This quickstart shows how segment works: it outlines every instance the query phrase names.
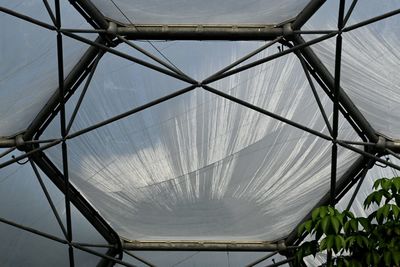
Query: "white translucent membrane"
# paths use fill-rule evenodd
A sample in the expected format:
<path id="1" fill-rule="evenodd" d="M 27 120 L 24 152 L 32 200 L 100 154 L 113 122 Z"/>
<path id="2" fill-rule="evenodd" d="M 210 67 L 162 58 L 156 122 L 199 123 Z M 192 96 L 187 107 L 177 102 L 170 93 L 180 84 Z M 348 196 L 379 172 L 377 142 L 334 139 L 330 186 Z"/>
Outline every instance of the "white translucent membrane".
<path id="1" fill-rule="evenodd" d="M 166 1 L 156 0 L 144 1 L 112 0 L 114 1 L 97 0 L 93 0 L 94 5 L 107 17 L 120 22 L 128 24 L 277 24 L 293 18 L 305 7 L 309 0 L 275 0 L 265 1 L 259 0 L 245 1 L 231 0 L 215 1 L 209 0 L 197 1 L 193 0 L 187 1 L 178 0 Z"/>
<path id="2" fill-rule="evenodd" d="M 25 130 L 58 87 L 57 49 L 56 40 L 56 33 L 1 12 L 0 17 L 0 25 L 2 25 L 2 36 L 0 43 L 0 136 L 9 136 Z M 23 14 L 27 14 L 39 20 L 51 23 L 42 1 L 5 1 L 4 6 Z M 88 46 L 65 37 L 63 44 L 64 66 L 65 77 L 85 51 Z M 69 21 L 68 26 L 83 27 L 82 18 L 78 16 L 76 11 L 70 9 L 66 2 L 62 7 L 64 19 Z"/>
<path id="3" fill-rule="evenodd" d="M 331 143 L 197 88 L 196 90 L 120 121 L 68 141 L 70 174 L 73 182 L 87 198 L 111 224 L 121 236 L 131 239 L 176 240 L 204 239 L 213 240 L 273 240 L 285 237 L 329 189 L 331 153 Z M 213 85 L 228 93 L 294 120 L 320 132 L 326 132 L 326 126 L 315 104 L 311 105 L 313 97 L 295 57 L 287 57 L 274 62 L 251 75 L 251 71 L 222 80 Z M 136 72 L 123 77 L 114 72 L 109 76 L 99 75 L 94 77 L 94 87 L 90 88 L 74 125 L 74 131 L 136 106 L 135 100 L 145 102 L 165 93 L 162 87 L 145 87 L 158 81 L 157 75 L 151 80 L 134 84 L 144 78 Z M 342 149 L 339 154 L 339 177 L 351 165 L 358 156 Z M 343 139 L 358 140 L 357 136 L 348 124 L 341 118 L 340 133 Z M 57 165 L 61 167 L 60 150 L 53 149 L 48 152 L 50 157 Z M 56 123 L 46 131 L 45 135 L 54 135 L 60 131 Z M 198 62 L 200 71 L 205 62 Z M 126 80 L 125 86 L 119 79 Z"/>
<path id="4" fill-rule="evenodd" d="M 400 77 L 397 73 L 400 63 L 400 17 L 398 15 L 343 34 L 342 70 L 341 75 L 341 86 L 369 122 L 379 133 L 396 139 L 400 138 L 400 116 L 397 112 L 400 108 Z M 358 3 L 347 25 L 351 25 L 378 15 L 400 8 L 400 3 L 396 1 L 363 1 Z M 334 74 L 335 60 L 335 37 L 311 47 L 330 71 Z M 337 25 L 335 13 L 329 8 L 335 3 L 327 2 L 328 6 L 315 15 L 307 26 L 308 29 L 316 29 L 333 28 Z"/>

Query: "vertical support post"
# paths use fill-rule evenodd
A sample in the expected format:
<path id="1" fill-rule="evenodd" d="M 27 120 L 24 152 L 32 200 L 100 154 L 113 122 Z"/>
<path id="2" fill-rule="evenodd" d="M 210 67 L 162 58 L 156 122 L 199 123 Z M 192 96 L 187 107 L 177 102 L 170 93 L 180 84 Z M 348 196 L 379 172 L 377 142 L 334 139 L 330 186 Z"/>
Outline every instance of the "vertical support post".
<path id="1" fill-rule="evenodd" d="M 337 142 L 338 133 L 339 113 L 339 109 L 340 89 L 341 91 L 340 84 L 341 63 L 342 41 L 342 31 L 344 23 L 343 22 L 344 16 L 345 0 L 340 0 L 339 8 L 338 21 L 338 28 L 339 32 L 336 38 L 335 64 L 334 88 L 333 95 L 334 93 L 333 106 L 333 126 L 332 139 L 333 137 L 332 145 L 331 174 L 330 197 L 330 204 L 333 208 L 335 206 L 336 190 L 336 184 L 337 162 L 337 149 L 338 151 Z M 332 251 L 328 249 L 327 256 L 327 266 L 329 267 L 333 266 Z"/>
<path id="2" fill-rule="evenodd" d="M 55 0 L 56 21 L 57 35 L 57 49 L 58 69 L 59 95 L 60 109 L 60 113 L 61 135 L 63 139 L 62 144 L 62 150 L 63 172 L 65 180 L 66 187 L 65 198 L 66 216 L 67 228 L 67 240 L 69 244 L 69 255 L 70 267 L 74 267 L 74 255 L 73 248 L 71 244 L 72 240 L 71 210 L 70 205 L 69 183 L 68 166 L 68 161 L 67 148 L 65 138 L 67 134 L 66 129 L 65 111 L 64 90 L 64 79 L 63 56 L 63 42 L 61 32 L 61 19 L 60 2 L 59 0 Z"/>
<path id="3" fill-rule="evenodd" d="M 335 206 L 335 196 L 336 182 L 337 160 L 337 140 L 338 134 L 339 112 L 339 108 L 340 90 L 341 92 L 340 83 L 341 61 L 342 42 L 342 38 L 343 20 L 344 14 L 345 0 L 340 0 L 339 12 L 338 21 L 338 28 L 339 32 L 336 39 L 336 47 L 335 70 L 334 84 L 333 119 L 333 125 L 332 140 L 333 138 L 332 151 L 331 186 L 330 193 L 331 191 L 330 202 L 331 206 Z"/>

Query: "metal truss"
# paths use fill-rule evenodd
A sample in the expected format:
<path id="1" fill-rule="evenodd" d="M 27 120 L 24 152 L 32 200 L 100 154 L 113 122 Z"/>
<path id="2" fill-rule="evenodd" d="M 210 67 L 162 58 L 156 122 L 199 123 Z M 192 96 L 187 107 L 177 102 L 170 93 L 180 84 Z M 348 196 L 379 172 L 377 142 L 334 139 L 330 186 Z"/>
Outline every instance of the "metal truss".
<path id="1" fill-rule="evenodd" d="M 400 143 L 380 136 L 368 122 L 346 94 L 340 84 L 342 40 L 342 34 L 400 13 L 399 9 L 350 26 L 345 26 L 357 2 L 354 0 L 345 14 L 345 0 L 340 1 L 338 25 L 336 30 L 324 30 L 302 31 L 302 27 L 319 8 L 324 4 L 326 0 L 312 0 L 296 18 L 279 25 L 121 25 L 109 20 L 88 0 L 73 0 L 69 1 L 93 28 L 85 30 L 79 29 L 66 29 L 62 27 L 59 0 L 55 0 L 55 11 L 52 10 L 47 0 L 42 1 L 54 25 L 48 24 L 0 6 L 0 11 L 48 30 L 55 32 L 57 40 L 58 80 L 58 89 L 22 135 L 0 139 L 0 147 L 9 148 L 0 155 L 1 159 L 16 149 L 26 152 L 13 159 L 0 163 L 0 168 L 13 164 L 27 157 L 63 233 L 65 238 L 59 238 L 0 217 L 1 222 L 68 246 L 70 266 L 75 266 L 74 250 L 81 250 L 102 258 L 98 266 L 112 266 L 116 263 L 126 266 L 134 266 L 122 260 L 123 252 L 149 266 L 154 266 L 149 262 L 134 255 L 129 250 L 148 250 L 243 251 L 271 251 L 285 255 L 289 259 L 269 266 L 277 266 L 292 261 L 292 250 L 301 240 L 294 231 L 283 240 L 259 242 L 189 241 L 131 241 L 122 239 L 70 182 L 68 172 L 68 150 L 67 141 L 196 89 L 204 90 L 306 132 L 316 137 L 332 142 L 331 182 L 330 191 L 318 202 L 317 206 L 329 204 L 333 205 L 356 184 L 359 189 L 367 171 L 377 161 L 400 170 L 399 166 L 380 157 L 384 155 L 390 155 L 400 158 Z M 324 134 L 216 89 L 209 85 L 211 83 L 292 53 L 298 57 L 330 135 Z M 187 87 L 76 132 L 69 132 L 98 65 L 104 53 L 110 53 L 187 83 Z M 197 81 L 166 61 L 137 46 L 134 41 L 139 39 L 155 40 L 265 40 L 269 42 L 215 73 L 202 81 Z M 84 244 L 73 242 L 70 206 L 71 202 L 106 240 L 109 244 Z M 63 53 L 63 38 L 71 38 L 90 45 L 80 60 L 66 76 L 64 72 Z M 330 73 L 312 49 L 311 45 L 336 37 L 335 73 Z M 39 167 L 65 196 L 66 218 L 66 225 L 63 224 L 39 173 Z M 360 154 L 359 158 L 341 177 L 337 177 L 337 150 L 339 146 Z M 338 139 L 339 113 L 347 120 L 363 141 L 359 142 Z M 51 140 L 40 140 L 41 135 L 49 124 L 58 114 L 60 119 L 60 138 Z M 330 123 L 316 91 L 314 80 L 320 86 L 333 103 L 333 121 Z M 85 84 L 70 121 L 66 121 L 65 104 L 83 82 Z M 45 154 L 45 150 L 57 145 L 61 145 L 62 155 L 62 170 L 58 169 Z M 124 43 L 161 65 L 155 65 L 149 62 L 118 51 L 115 46 Z M 240 64 L 274 45 L 280 43 L 286 47 L 282 51 L 240 66 Z M 83 37 L 78 33 L 96 33 L 99 37 L 94 41 Z M 307 42 L 301 37 L 306 34 L 320 34 L 320 36 Z M 96 252 L 93 247 L 108 248 L 108 252 L 103 254 Z M 268 255 L 247 266 L 260 263 L 272 255 Z M 350 207 L 358 190 L 357 188 L 348 206 Z M 309 213 L 301 222 L 309 218 Z"/>

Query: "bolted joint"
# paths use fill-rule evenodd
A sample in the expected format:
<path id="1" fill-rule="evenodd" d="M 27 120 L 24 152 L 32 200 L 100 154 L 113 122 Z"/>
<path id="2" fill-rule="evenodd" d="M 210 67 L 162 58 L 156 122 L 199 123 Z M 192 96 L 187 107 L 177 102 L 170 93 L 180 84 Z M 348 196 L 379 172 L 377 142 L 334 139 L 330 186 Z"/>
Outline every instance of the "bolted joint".
<path id="1" fill-rule="evenodd" d="M 113 37 L 117 34 L 118 28 L 116 23 L 114 22 L 109 22 L 108 28 L 107 29 L 107 33 L 113 36 Z"/>
<path id="2" fill-rule="evenodd" d="M 26 148 L 25 147 L 26 144 L 23 138 L 23 136 L 22 134 L 13 138 L 1 139 L 0 137 L 0 148 L 9 148 L 14 147 L 22 151 Z"/>
<path id="3" fill-rule="evenodd" d="M 25 146 L 25 142 L 23 138 L 23 135 L 19 135 L 15 137 L 15 142 L 16 148 L 20 150 L 24 150 Z"/>
<path id="4" fill-rule="evenodd" d="M 292 28 L 292 24 L 291 23 L 287 23 L 283 25 L 283 36 L 288 37 L 292 36 L 294 33 Z"/>

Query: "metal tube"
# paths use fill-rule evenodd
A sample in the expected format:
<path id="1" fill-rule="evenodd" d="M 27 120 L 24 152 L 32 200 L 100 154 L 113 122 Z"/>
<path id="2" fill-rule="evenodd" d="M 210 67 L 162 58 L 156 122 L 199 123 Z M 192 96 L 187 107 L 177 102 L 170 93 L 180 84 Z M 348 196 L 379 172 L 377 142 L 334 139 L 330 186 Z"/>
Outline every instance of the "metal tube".
<path id="1" fill-rule="evenodd" d="M 300 53 L 297 51 L 294 53 L 296 54 L 300 61 L 311 89 L 318 106 L 325 122 L 326 126 L 327 127 L 330 134 L 333 135 L 333 131 L 328 118 L 321 102 L 318 94 L 315 87 L 304 60 Z"/>
<path id="2" fill-rule="evenodd" d="M 72 203 L 77 209 L 99 233 L 103 236 L 105 240 L 111 244 L 115 244 L 117 247 L 121 247 L 120 239 L 118 235 L 108 223 L 104 219 L 91 205 L 72 184 L 69 187 L 70 194 Z M 32 155 L 32 159 L 36 164 L 49 178 L 60 191 L 64 194 L 66 189 L 65 180 L 62 174 L 58 169 L 48 158 L 44 153 L 39 152 Z"/>
<path id="3" fill-rule="evenodd" d="M 60 142 L 61 144 L 61 140 L 57 140 L 55 141 L 50 143 L 46 145 L 29 151 L 24 154 L 7 161 L 0 164 L 0 169 L 5 167 L 16 162 L 26 158 L 34 154 L 49 148 L 59 144 Z"/>
<path id="4" fill-rule="evenodd" d="M 108 47 L 108 46 L 97 43 L 85 38 L 75 34 L 68 32 L 63 32 L 63 34 L 69 37 L 90 45 L 95 46 L 113 54 L 131 61 L 156 71 L 167 75 L 175 78 L 182 81 L 193 84 L 198 82 L 193 81 L 193 80 L 186 77 L 160 67 L 147 62 L 142 60 L 126 54 L 115 49 Z"/>
<path id="5" fill-rule="evenodd" d="M 16 147 L 12 147 L 8 149 L 0 154 L 0 159 L 5 156 L 7 155 L 16 149 Z"/>
<path id="6" fill-rule="evenodd" d="M 34 234 L 38 235 L 51 240 L 64 244 L 68 244 L 68 241 L 64 240 L 52 235 L 45 233 L 29 227 L 10 221 L 0 217 L 0 222 L 17 228 Z"/>
<path id="7" fill-rule="evenodd" d="M 148 266 L 152 267 L 156 267 L 155 265 L 141 258 L 126 250 L 124 250 L 124 254 L 125 253 L 135 259 L 147 265 Z"/>
<path id="8" fill-rule="evenodd" d="M 19 13 L 1 6 L 0 7 L 0 11 L 13 16 L 31 23 L 42 27 L 50 30 L 55 31 L 57 30 L 56 27 L 51 25 L 35 19 L 25 15 Z"/>
<path id="9" fill-rule="evenodd" d="M 117 38 L 131 47 L 138 51 L 157 62 L 170 70 L 180 75 L 185 76 L 190 79 L 187 75 L 177 68 L 165 62 L 159 58 L 147 51 L 136 45 L 132 42 L 119 35 L 117 35 Z"/>
<path id="10" fill-rule="evenodd" d="M 333 140 L 332 139 L 332 138 L 324 134 L 312 129 L 295 122 L 285 118 L 276 114 L 263 109 L 247 102 L 237 98 L 208 86 L 204 85 L 203 84 L 203 89 L 212 93 L 220 96 L 248 108 L 256 111 L 273 118 L 290 125 L 294 127 L 302 130 L 319 137 L 329 141 Z"/>
<path id="11" fill-rule="evenodd" d="M 400 160 L 400 156 L 394 152 L 390 149 L 386 148 L 387 153 L 388 153 L 396 158 Z"/>
<path id="12" fill-rule="evenodd" d="M 90 0 L 70 0 L 70 2 L 74 2 L 80 6 L 87 14 L 98 26 L 101 29 L 107 29 L 108 27 L 108 22 L 103 15 Z"/>
<path id="13" fill-rule="evenodd" d="M 255 241 L 242 242 L 208 241 L 124 241 L 123 246 L 123 250 L 144 251 L 276 251 L 285 250 L 286 246 L 282 243 L 278 243 Z"/>
<path id="14" fill-rule="evenodd" d="M 75 29 L 65 28 L 60 29 L 64 32 L 79 33 L 100 33 L 98 34 L 104 33 L 102 34 L 107 33 L 107 30 L 103 29 Z"/>
<path id="15" fill-rule="evenodd" d="M 332 33 L 325 35 L 304 43 L 300 44 L 276 54 L 272 55 L 245 65 L 224 73 L 211 79 L 207 79 L 202 82 L 204 84 L 208 84 L 232 75 L 243 71 L 254 67 L 280 57 L 304 48 L 311 45 L 321 42 L 330 38 L 331 38 L 336 35 L 336 32 L 332 32 Z"/>
<path id="16" fill-rule="evenodd" d="M 288 263 L 294 260 L 294 257 L 290 257 L 292 258 L 288 258 L 285 260 L 280 261 L 276 263 L 275 263 L 265 266 L 266 267 L 275 267 L 280 266 L 284 264 Z"/>
<path id="17" fill-rule="evenodd" d="M 104 121 L 91 126 L 76 132 L 68 135 L 66 138 L 71 139 L 94 130 L 98 128 L 102 127 L 111 123 L 129 116 L 148 108 L 161 103 L 178 96 L 193 90 L 198 87 L 194 85 L 193 85 L 191 86 L 190 86 L 165 96 L 138 107 L 132 109 L 128 111 L 113 117 Z"/>
<path id="18" fill-rule="evenodd" d="M 270 258 L 271 257 L 276 256 L 274 255 L 278 254 L 278 252 L 275 252 L 271 253 L 251 263 L 245 266 L 246 267 L 252 267 Z"/>
<path id="19" fill-rule="evenodd" d="M 130 25 L 126 27 L 117 27 L 117 35 L 122 35 L 131 40 L 229 40 L 233 41 L 246 40 L 272 40 L 280 36 L 286 35 L 282 27 L 274 27 L 274 25 L 205 25 L 144 25 L 137 24 L 133 25 Z"/>
<path id="20" fill-rule="evenodd" d="M 347 32 L 367 25 L 373 23 L 390 17 L 396 15 L 400 13 L 400 9 L 396 9 L 396 10 L 380 15 L 364 21 L 347 27 L 343 29 L 343 32 Z"/>
<path id="21" fill-rule="evenodd" d="M 68 134 L 71 128 L 76 116 L 78 112 L 84 97 L 88 89 L 93 76 L 95 72 L 97 66 L 103 54 L 104 54 L 103 51 L 98 52 L 100 53 L 94 62 L 92 66 L 89 74 L 86 80 L 86 82 L 83 88 L 77 103 L 71 116 L 68 124 L 66 128 L 66 134 Z"/>
<path id="22" fill-rule="evenodd" d="M 355 177 L 364 169 L 369 161 L 366 157 L 359 157 L 349 168 L 337 181 L 336 186 L 336 192 L 338 193 L 342 191 L 352 180 Z M 286 245 L 293 245 L 298 238 L 297 233 L 297 229 L 302 223 L 311 218 L 311 213 L 315 208 L 326 205 L 330 202 L 330 192 L 327 192 L 316 204 L 310 212 L 302 219 L 299 222 L 292 232 L 288 235 L 286 239 L 285 238 Z M 336 199 L 337 202 L 340 199 Z"/>
<path id="23" fill-rule="evenodd" d="M 41 178 L 40 174 L 31 158 L 30 160 L 29 160 L 34 172 L 37 179 L 45 195 L 47 200 L 58 223 L 63 233 L 65 238 L 67 239 L 68 234 L 64 226 L 52 200 L 50 195 L 49 194 L 45 185 L 42 178 Z"/>
<path id="24" fill-rule="evenodd" d="M 337 140 L 337 144 L 338 144 L 341 146 L 353 151 L 365 156 L 371 159 L 373 159 L 377 161 L 393 168 L 397 170 L 400 170 L 400 166 L 388 161 L 382 159 L 374 155 L 364 151 L 364 150 L 359 149 L 347 144 Z"/>
<path id="25" fill-rule="evenodd" d="M 368 169 L 364 169 L 361 174 L 360 177 L 360 179 L 350 200 L 346 208 L 347 211 L 350 210 L 351 207 L 354 201 L 365 178 L 367 173 Z"/>
<path id="26" fill-rule="evenodd" d="M 81 58 L 79 62 L 75 65 L 67 76 L 64 82 L 64 93 L 70 96 L 72 95 L 71 88 L 76 87 L 83 81 L 84 76 L 88 74 L 86 70 L 89 65 L 96 57 L 100 49 L 94 46 L 89 47 Z M 42 125 L 50 118 L 52 118 L 52 113 L 59 105 L 59 90 L 57 89 L 50 98 L 46 104 L 31 123 L 28 128 L 23 137 L 24 140 L 32 140 L 33 136 L 37 133 Z M 101 38 L 96 38 L 95 42 L 103 43 L 102 42 Z M 56 115 L 54 113 L 53 117 Z"/>
<path id="27" fill-rule="evenodd" d="M 15 138 L 0 138 L 0 148 L 11 148 L 16 146 L 16 142 Z"/>
<path id="28" fill-rule="evenodd" d="M 283 37 L 279 37 L 268 43 L 253 51 L 245 56 L 241 58 L 224 68 L 220 70 L 206 79 L 207 80 L 212 79 L 215 77 L 217 77 L 225 72 L 229 70 L 257 54 L 271 46 L 275 44 L 283 39 Z"/>
<path id="29" fill-rule="evenodd" d="M 330 204 L 333 208 L 335 206 L 336 188 L 337 158 L 337 152 L 338 148 L 336 143 L 338 135 L 339 111 L 339 102 L 341 91 L 340 83 L 341 65 L 342 41 L 342 37 L 340 31 L 339 33 L 336 38 L 335 64 L 334 88 L 333 89 L 333 123 L 332 134 L 333 142 L 332 146 L 331 167 L 331 175 L 330 198 Z M 338 28 L 339 32 L 343 27 L 343 20 L 345 4 L 345 0 L 340 0 L 338 20 Z M 329 257 L 328 258 L 328 262 L 330 262 Z M 328 250 L 328 254 L 331 252 Z"/>
<path id="30" fill-rule="evenodd" d="M 341 113 L 346 119 L 355 131 L 360 137 L 365 143 L 368 139 L 365 135 L 365 134 L 346 109 L 341 105 L 339 105 L 339 109 Z M 329 98 L 333 101 L 333 95 L 332 91 L 321 78 L 316 72 L 309 64 L 310 63 L 306 62 L 307 68 L 309 72 L 317 82 Z M 341 93 L 345 94 L 344 92 Z"/>
<path id="31" fill-rule="evenodd" d="M 70 243 L 72 242 L 72 232 L 71 213 L 70 202 L 69 185 L 68 164 L 68 160 L 66 144 L 65 140 L 66 132 L 65 106 L 64 97 L 64 74 L 63 51 L 63 42 L 61 33 L 59 30 L 61 27 L 61 19 L 60 0 L 55 0 L 56 22 L 56 26 L 58 30 L 57 35 L 57 52 L 58 74 L 59 95 L 60 111 L 60 121 L 61 135 L 63 139 L 61 144 L 62 150 L 62 156 L 63 174 L 65 179 L 66 189 L 65 198 L 66 218 L 67 232 L 66 230 L 67 237 L 67 241 Z M 69 257 L 70 267 L 75 267 L 73 246 L 69 245 L 68 251 Z"/>
<path id="32" fill-rule="evenodd" d="M 305 8 L 301 11 L 292 24 L 292 28 L 295 30 L 297 30 L 301 28 L 317 11 L 326 1 L 327 0 L 313 0 L 309 2 Z"/>
<path id="33" fill-rule="evenodd" d="M 348 10 L 346 15 L 343 21 L 343 25 L 346 25 L 356 5 L 358 1 L 359 0 L 353 0 L 351 5 Z"/>
<path id="34" fill-rule="evenodd" d="M 56 25 L 57 21 L 56 23 L 56 19 L 49 4 L 47 0 L 43 0 L 43 2 L 48 13 L 54 25 Z"/>
<path id="35" fill-rule="evenodd" d="M 96 244 L 84 243 L 76 242 L 72 242 L 72 244 L 75 244 L 81 246 L 87 247 L 102 248 L 115 248 L 115 246 L 114 245 L 106 244 Z"/>
<path id="36" fill-rule="evenodd" d="M 341 94 L 339 96 L 339 102 L 343 107 L 349 114 L 352 119 L 356 122 L 358 126 L 365 134 L 371 142 L 378 142 L 378 137 L 375 131 L 366 119 L 343 90 L 341 90 Z M 301 53 L 306 61 L 307 61 L 314 70 L 326 85 L 332 91 L 334 87 L 334 79 L 329 71 L 315 54 L 310 47 L 304 47 L 301 49 Z M 294 35 L 293 40 L 297 46 L 298 45 L 307 44 L 302 37 L 298 35 Z"/>
<path id="37" fill-rule="evenodd" d="M 106 259 L 124 266 L 131 267 L 136 267 L 135 265 L 128 263 L 110 256 L 105 254 L 100 253 L 96 251 L 83 246 L 81 246 L 76 243 L 71 243 L 71 246 L 75 248 L 86 252 L 90 254 L 95 255 L 102 258 Z"/>

